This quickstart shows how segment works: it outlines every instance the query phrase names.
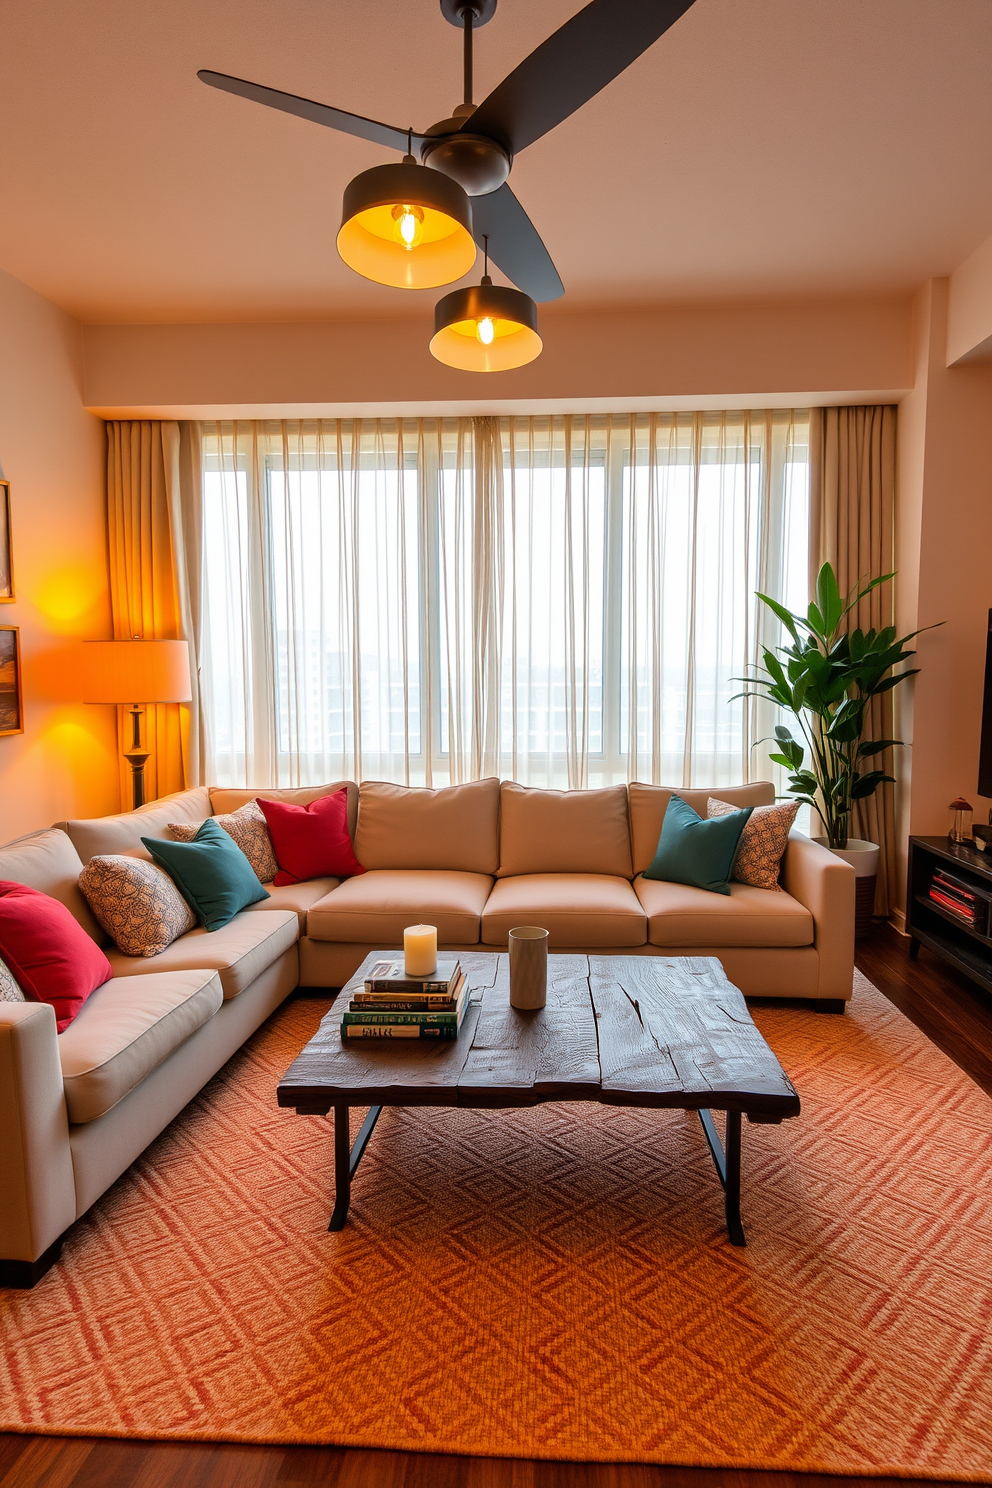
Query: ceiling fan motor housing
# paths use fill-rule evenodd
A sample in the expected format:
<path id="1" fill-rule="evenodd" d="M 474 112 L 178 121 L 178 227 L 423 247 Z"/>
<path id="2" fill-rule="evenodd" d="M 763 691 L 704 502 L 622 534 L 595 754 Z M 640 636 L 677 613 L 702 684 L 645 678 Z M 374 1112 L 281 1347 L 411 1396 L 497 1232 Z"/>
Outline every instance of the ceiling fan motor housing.
<path id="1" fill-rule="evenodd" d="M 447 21 L 460 29 L 464 28 L 467 11 L 470 15 L 475 29 L 487 23 L 494 15 L 497 5 L 497 0 L 440 0 L 440 8 Z"/>
<path id="2" fill-rule="evenodd" d="M 464 120 L 457 118 L 433 126 L 421 149 L 422 163 L 446 175 L 456 181 L 469 196 L 486 195 L 498 189 L 507 180 L 512 162 L 509 153 L 495 141 L 484 136 L 463 132 L 458 128 Z M 445 130 L 434 136 L 433 130 Z"/>

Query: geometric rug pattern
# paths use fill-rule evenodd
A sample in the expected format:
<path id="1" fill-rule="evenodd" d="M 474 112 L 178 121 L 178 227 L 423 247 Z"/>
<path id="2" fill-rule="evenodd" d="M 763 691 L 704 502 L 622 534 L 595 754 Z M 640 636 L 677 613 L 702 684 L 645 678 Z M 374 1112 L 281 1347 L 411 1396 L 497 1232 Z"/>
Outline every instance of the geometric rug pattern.
<path id="1" fill-rule="evenodd" d="M 284 1006 L 73 1231 L 60 1264 L 31 1292 L 0 1292 L 0 1430 L 264 1443 L 316 1443 L 505 1456 L 989 1480 L 992 1470 L 992 1103 L 863 978 L 844 1017 L 776 1005 L 753 1014 L 801 1094 L 803 1115 L 778 1127 L 744 1125 L 744 1250 L 728 1245 L 721 1196 L 696 1116 L 571 1104 L 503 1112 L 384 1110 L 355 1181 L 349 1223 L 340 1234 L 326 1232 L 333 1195 L 331 1122 L 277 1109 L 274 1087 L 328 1005 L 304 998 Z"/>

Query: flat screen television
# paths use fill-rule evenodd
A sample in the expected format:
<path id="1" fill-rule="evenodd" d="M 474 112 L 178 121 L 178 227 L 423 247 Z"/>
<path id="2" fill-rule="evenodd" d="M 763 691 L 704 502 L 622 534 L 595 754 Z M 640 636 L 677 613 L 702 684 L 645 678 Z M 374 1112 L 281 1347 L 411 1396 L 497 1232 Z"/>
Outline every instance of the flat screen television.
<path id="1" fill-rule="evenodd" d="M 992 609 L 989 610 L 988 625 L 980 754 L 978 788 L 979 794 L 986 797 L 992 797 Z"/>

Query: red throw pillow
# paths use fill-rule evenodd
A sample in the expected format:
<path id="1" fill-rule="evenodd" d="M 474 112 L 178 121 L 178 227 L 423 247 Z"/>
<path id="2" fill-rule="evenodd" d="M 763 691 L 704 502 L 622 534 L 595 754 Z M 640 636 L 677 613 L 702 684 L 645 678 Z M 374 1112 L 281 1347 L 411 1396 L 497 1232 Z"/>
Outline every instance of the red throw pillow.
<path id="1" fill-rule="evenodd" d="M 356 858 L 347 826 L 348 791 L 343 788 L 327 796 L 319 798 L 306 807 L 258 798 L 258 804 L 265 817 L 279 870 L 273 881 L 276 886 L 324 876 L 351 877 L 366 871 Z"/>
<path id="2" fill-rule="evenodd" d="M 0 881 L 0 955 L 29 999 L 50 1003 L 55 1010 L 59 1034 L 71 1023 L 90 994 L 114 975 L 106 955 L 62 903 L 43 892 L 16 882 Z"/>

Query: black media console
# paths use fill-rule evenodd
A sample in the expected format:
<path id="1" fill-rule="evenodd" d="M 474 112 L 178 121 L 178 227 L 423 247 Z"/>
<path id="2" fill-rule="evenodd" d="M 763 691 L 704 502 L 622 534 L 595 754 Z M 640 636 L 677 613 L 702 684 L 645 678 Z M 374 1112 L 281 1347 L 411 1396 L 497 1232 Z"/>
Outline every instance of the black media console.
<path id="1" fill-rule="evenodd" d="M 992 993 L 992 863 L 989 856 L 970 846 L 953 844 L 945 837 L 910 837 L 906 929 L 911 938 L 910 954 L 916 958 L 921 943 L 964 973 L 985 990 Z"/>

